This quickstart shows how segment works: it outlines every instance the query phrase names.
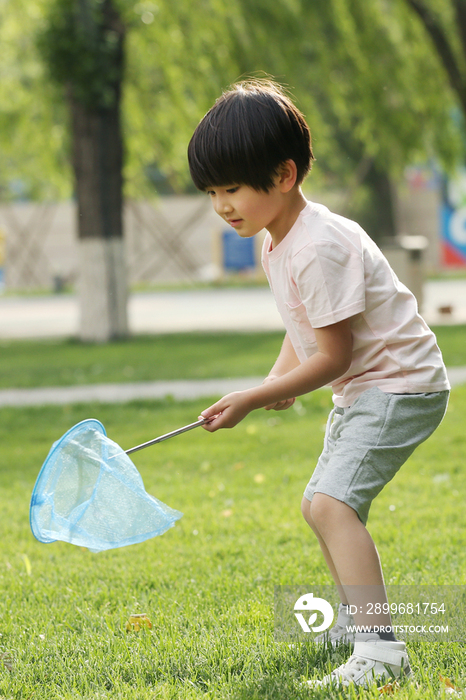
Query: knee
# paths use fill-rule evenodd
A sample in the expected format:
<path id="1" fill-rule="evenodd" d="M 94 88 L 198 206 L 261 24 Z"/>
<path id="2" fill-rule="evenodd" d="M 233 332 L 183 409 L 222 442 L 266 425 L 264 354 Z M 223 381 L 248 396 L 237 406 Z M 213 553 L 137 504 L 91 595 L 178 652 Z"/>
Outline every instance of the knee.
<path id="1" fill-rule="evenodd" d="M 311 502 L 304 496 L 301 503 L 301 512 L 306 522 L 317 535 L 325 531 L 328 527 L 332 527 L 332 523 L 339 520 L 342 516 L 341 510 L 349 508 L 343 503 L 325 494 L 319 493 L 315 493 Z"/>
<path id="2" fill-rule="evenodd" d="M 329 508 L 328 497 L 322 494 L 318 493 L 314 495 L 313 499 L 310 503 L 309 516 L 312 520 L 315 526 L 319 529 L 328 523 L 330 513 L 329 512 Z"/>
<path id="3" fill-rule="evenodd" d="M 303 497 L 301 504 L 301 512 L 303 516 L 307 523 L 311 526 L 311 517 L 310 513 L 311 501 L 310 501 L 305 497 Z"/>
<path id="4" fill-rule="evenodd" d="M 322 493 L 316 493 L 310 503 L 309 516 L 318 532 L 323 534 L 330 529 L 334 529 L 337 524 L 340 526 L 356 518 L 357 520 L 357 514 L 353 509 L 344 503 L 332 497 Z"/>
<path id="5" fill-rule="evenodd" d="M 314 526 L 320 533 L 324 533 L 328 527 L 331 527 L 335 518 L 338 518 L 338 507 L 340 503 L 331 497 L 321 493 L 315 493 L 313 499 L 310 504 L 310 512 L 309 516 L 313 522 Z"/>
<path id="6" fill-rule="evenodd" d="M 319 533 L 311 514 L 312 505 L 312 501 L 310 501 L 304 496 L 301 503 L 301 511 L 304 518 L 306 522 L 312 530 L 317 537 Z"/>

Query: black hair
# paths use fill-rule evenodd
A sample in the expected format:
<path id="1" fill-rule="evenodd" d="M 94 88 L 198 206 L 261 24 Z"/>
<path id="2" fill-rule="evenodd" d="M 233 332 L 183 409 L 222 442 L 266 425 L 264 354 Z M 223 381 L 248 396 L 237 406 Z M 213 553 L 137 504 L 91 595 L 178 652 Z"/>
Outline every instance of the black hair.
<path id="1" fill-rule="evenodd" d="M 297 183 L 301 184 L 312 165 L 313 157 L 310 131 L 304 117 L 291 100 L 275 82 L 268 80 L 252 80 L 235 84 L 219 98 L 197 126 L 188 147 L 188 158 L 191 176 L 195 185 L 199 190 L 206 191 L 211 187 L 238 184 L 247 185 L 258 191 L 270 191 L 281 164 L 290 159 L 295 162 L 297 169 Z"/>

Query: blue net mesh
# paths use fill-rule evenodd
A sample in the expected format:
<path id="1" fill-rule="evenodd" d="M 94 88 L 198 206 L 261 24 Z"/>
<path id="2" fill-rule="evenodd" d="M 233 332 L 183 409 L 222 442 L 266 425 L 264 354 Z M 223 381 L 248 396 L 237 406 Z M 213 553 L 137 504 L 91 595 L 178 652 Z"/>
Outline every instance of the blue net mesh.
<path id="1" fill-rule="evenodd" d="M 31 497 L 30 520 L 32 532 L 39 541 L 47 543 L 59 540 L 86 547 L 95 552 L 137 543 L 161 534 L 173 525 L 183 515 L 145 492 L 141 476 L 130 459 L 120 447 L 106 436 L 104 426 L 96 419 L 89 419 L 77 424 L 52 446 L 39 474 Z"/>

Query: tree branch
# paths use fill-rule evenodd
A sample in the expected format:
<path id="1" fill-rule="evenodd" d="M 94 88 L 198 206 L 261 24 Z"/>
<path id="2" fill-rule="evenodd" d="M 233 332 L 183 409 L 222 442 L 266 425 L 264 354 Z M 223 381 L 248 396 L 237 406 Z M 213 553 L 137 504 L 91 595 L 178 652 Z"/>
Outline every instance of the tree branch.
<path id="1" fill-rule="evenodd" d="M 453 0 L 453 2 L 459 33 L 461 38 L 461 42 L 463 53 L 466 59 L 466 4 L 465 0 Z"/>
<path id="2" fill-rule="evenodd" d="M 406 0 L 407 3 L 420 18 L 434 45 L 443 64 L 449 78 L 450 83 L 453 89 L 457 93 L 466 114 L 466 82 L 458 64 L 452 48 L 444 31 L 432 12 L 426 7 L 422 0 Z M 464 3 L 459 0 L 455 0 L 455 6 L 461 5 L 464 12 Z"/>

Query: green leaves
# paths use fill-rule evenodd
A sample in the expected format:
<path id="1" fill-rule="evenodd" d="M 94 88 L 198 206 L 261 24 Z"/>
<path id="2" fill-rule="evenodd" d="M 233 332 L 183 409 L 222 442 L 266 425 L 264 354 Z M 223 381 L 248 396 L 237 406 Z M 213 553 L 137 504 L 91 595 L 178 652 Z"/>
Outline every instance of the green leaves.
<path id="1" fill-rule="evenodd" d="M 117 99 L 116 91 L 123 72 L 123 42 L 125 29 L 111 0 L 55 0 L 49 7 L 44 28 L 38 35 L 38 47 L 53 80 L 70 92 L 75 99 L 93 109 L 111 107 Z"/>
<path id="2" fill-rule="evenodd" d="M 126 157 L 125 168 L 126 194 L 138 198 L 154 193 L 145 171 L 154 164 L 165 174 L 175 192 L 189 186 L 185 149 L 194 127 L 223 89 L 243 75 L 268 73 L 290 88 L 312 129 L 317 160 L 312 182 L 336 185 L 352 183 L 357 162 L 369 157 L 379 169 L 398 175 L 409 162 L 433 157 L 449 168 L 464 157 L 464 110 L 447 77 L 444 65 L 417 13 L 411 7 L 414 0 L 277 0 L 273 3 L 263 0 L 99 0 L 6 0 L 0 6 L 0 184 L 21 179 L 28 197 L 68 196 L 71 190 L 68 163 L 67 119 L 63 96 L 68 95 L 99 110 L 112 106 L 119 75 L 124 75 L 122 102 Z M 459 20 L 464 0 L 415 0 L 430 10 L 432 18 L 439 22 L 461 75 L 466 76 L 463 24 Z"/>
<path id="3" fill-rule="evenodd" d="M 404 1 L 383 2 L 379 0 L 331 0 L 325 3 L 313 3 L 302 0 L 308 19 L 307 30 L 313 29 L 312 39 L 302 41 L 309 55 L 309 46 L 312 42 L 312 57 L 303 74 L 311 80 L 313 88 L 318 91 L 319 105 L 339 142 L 344 134 L 349 153 L 356 150 L 374 158 L 381 168 L 396 174 L 409 162 L 421 158 L 439 156 L 448 164 L 461 152 L 460 131 L 453 122 L 451 115 L 454 97 L 445 80 L 444 71 L 421 26 Z"/>
<path id="4" fill-rule="evenodd" d="M 39 199 L 63 198 L 70 195 L 70 168 L 66 157 L 67 129 L 66 112 L 55 87 L 51 85 L 44 71 L 34 40 L 35 34 L 43 22 L 45 0 L 3 0 L 0 6 L 0 195 L 3 200 L 18 196 Z"/>

